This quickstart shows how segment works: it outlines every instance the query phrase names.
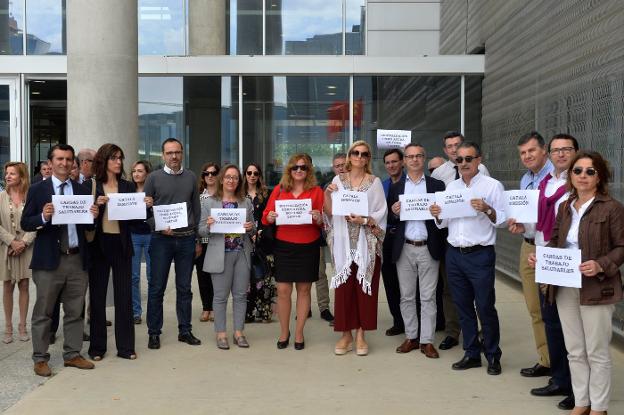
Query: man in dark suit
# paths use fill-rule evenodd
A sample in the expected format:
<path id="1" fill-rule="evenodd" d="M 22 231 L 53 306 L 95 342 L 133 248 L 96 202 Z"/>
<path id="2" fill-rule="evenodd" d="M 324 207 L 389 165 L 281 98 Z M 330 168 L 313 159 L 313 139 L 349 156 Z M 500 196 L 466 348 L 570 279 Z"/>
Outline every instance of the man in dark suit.
<path id="1" fill-rule="evenodd" d="M 404 158 L 407 171 L 406 177 L 391 185 L 388 197 L 388 222 L 396 228 L 392 249 L 392 263 L 396 263 L 400 292 L 400 308 L 405 327 L 406 340 L 396 349 L 397 353 L 407 353 L 418 348 L 429 358 L 438 358 L 439 356 L 433 344 L 436 322 L 436 290 L 438 279 L 439 263 L 443 256 L 445 235 L 435 224 L 433 220 L 416 220 L 400 221 L 401 204 L 399 194 L 425 194 L 446 190 L 443 182 L 424 175 L 426 153 L 422 145 L 410 143 L 404 148 Z M 419 290 L 420 296 L 420 319 L 417 312 L 416 295 Z"/>
<path id="2" fill-rule="evenodd" d="M 51 371 L 47 363 L 50 357 L 48 351 L 53 310 L 58 298 L 63 303 L 64 315 L 64 366 L 82 369 L 92 369 L 95 365 L 80 355 L 83 339 L 84 320 L 83 316 L 84 298 L 88 282 L 87 268 L 88 264 L 88 253 L 85 231 L 93 229 L 93 225 L 55 225 L 51 223 L 54 207 L 51 201 L 53 195 L 90 195 L 89 190 L 68 178 L 74 159 L 74 148 L 65 144 L 57 144 L 49 150 L 48 157 L 52 172 L 50 179 L 39 182 L 30 187 L 21 219 L 21 227 L 26 231 L 37 231 L 37 236 L 34 243 L 32 260 L 30 267 L 33 271 L 33 280 L 37 288 L 36 301 L 33 309 L 32 322 L 33 357 L 35 373 L 40 376 L 51 376 Z M 97 206 L 92 205 L 90 211 L 95 218 L 98 214 Z"/>

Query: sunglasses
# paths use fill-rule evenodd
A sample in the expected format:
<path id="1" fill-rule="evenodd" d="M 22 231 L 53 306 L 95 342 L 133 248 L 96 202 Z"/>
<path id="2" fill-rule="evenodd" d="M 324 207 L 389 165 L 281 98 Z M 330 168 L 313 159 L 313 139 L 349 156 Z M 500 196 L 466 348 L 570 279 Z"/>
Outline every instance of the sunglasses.
<path id="1" fill-rule="evenodd" d="M 308 167 L 305 165 L 296 165 L 292 167 L 290 169 L 292 172 L 297 171 L 301 171 L 305 172 L 308 171 Z"/>
<path id="2" fill-rule="evenodd" d="M 259 172 L 257 171 L 246 171 L 246 175 L 249 176 L 259 177 Z"/>
<path id="3" fill-rule="evenodd" d="M 577 176 L 581 175 L 585 170 L 586 175 L 589 176 L 593 176 L 597 174 L 597 170 L 595 168 L 591 167 L 584 169 L 581 167 L 576 167 L 572 169 L 572 173 Z"/>
<path id="4" fill-rule="evenodd" d="M 220 173 L 217 171 L 205 171 L 202 173 L 203 177 L 209 176 L 214 177 L 215 177 Z"/>
<path id="5" fill-rule="evenodd" d="M 370 156 L 370 152 L 366 151 L 363 151 L 361 152 L 357 150 L 352 150 L 350 153 L 351 156 L 365 158 L 369 158 Z"/>
<path id="6" fill-rule="evenodd" d="M 462 157 L 460 156 L 455 159 L 457 164 L 462 164 L 464 161 L 464 159 L 466 163 L 471 163 L 475 158 L 476 160 L 477 156 L 470 156 Z"/>

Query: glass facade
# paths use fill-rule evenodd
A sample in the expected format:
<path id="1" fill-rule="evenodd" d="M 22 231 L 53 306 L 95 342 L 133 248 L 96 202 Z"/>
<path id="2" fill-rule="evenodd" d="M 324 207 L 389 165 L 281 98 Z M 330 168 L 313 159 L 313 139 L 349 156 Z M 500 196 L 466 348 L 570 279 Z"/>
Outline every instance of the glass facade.
<path id="1" fill-rule="evenodd" d="M 4 165 L 10 158 L 10 132 L 11 128 L 10 105 L 10 93 L 9 86 L 0 84 L 0 165 Z"/>
<path id="2" fill-rule="evenodd" d="M 26 26 L 27 30 L 26 41 L 26 53 L 34 55 L 57 55 L 66 53 L 66 34 L 65 1 L 57 0 L 28 0 L 26 3 Z"/>
<path id="3" fill-rule="evenodd" d="M 23 53 L 23 35 L 24 13 L 22 1 L 12 1 L 4 0 L 0 2 L 0 55 L 18 55 Z"/>
<path id="4" fill-rule="evenodd" d="M 228 35 L 228 54 L 233 55 L 263 55 L 263 0 L 230 0 L 228 9 L 227 10 L 229 26 Z"/>
<path id="5" fill-rule="evenodd" d="M 173 56 L 186 54 L 186 5 L 185 0 L 139 0 L 138 5 L 138 47 L 140 55 L 164 55 Z"/>

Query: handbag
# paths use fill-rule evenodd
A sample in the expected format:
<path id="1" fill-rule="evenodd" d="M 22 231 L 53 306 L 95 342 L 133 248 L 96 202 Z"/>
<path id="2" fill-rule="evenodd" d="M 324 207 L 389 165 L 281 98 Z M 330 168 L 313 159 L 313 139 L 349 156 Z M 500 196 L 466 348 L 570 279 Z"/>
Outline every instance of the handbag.
<path id="1" fill-rule="evenodd" d="M 257 247 L 266 255 L 272 255 L 274 249 L 275 243 L 276 227 L 275 223 L 267 225 L 260 224 L 258 233 L 257 238 Z M 276 199 L 280 197 L 281 191 L 281 187 L 280 185 L 278 194 Z"/>
<path id="2" fill-rule="evenodd" d="M 85 233 L 85 237 L 87 242 L 93 242 L 95 238 L 96 231 L 95 229 L 93 230 L 86 230 Z M 92 196 L 94 197 L 94 201 L 95 201 L 96 189 L 96 182 L 95 178 L 92 178 Z"/>

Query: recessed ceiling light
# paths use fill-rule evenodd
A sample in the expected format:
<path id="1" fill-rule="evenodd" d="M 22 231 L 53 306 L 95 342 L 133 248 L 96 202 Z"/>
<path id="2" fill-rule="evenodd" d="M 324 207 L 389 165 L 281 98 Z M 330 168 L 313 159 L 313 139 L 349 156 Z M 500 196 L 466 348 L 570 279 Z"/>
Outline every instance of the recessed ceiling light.
<path id="1" fill-rule="evenodd" d="M 328 85 L 327 88 L 330 89 L 336 89 L 336 86 L 332 85 Z"/>
<path id="2" fill-rule="evenodd" d="M 40 95 L 41 93 L 42 92 L 36 91 L 32 91 L 32 95 Z"/>

